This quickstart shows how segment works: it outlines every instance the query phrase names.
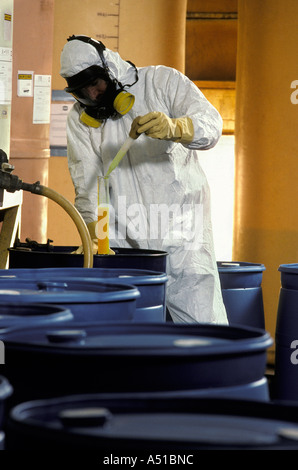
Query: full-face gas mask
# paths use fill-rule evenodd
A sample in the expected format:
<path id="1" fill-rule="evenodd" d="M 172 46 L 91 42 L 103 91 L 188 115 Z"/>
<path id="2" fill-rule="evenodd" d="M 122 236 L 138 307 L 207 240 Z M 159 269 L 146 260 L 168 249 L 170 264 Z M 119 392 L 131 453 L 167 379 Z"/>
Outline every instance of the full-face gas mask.
<path id="1" fill-rule="evenodd" d="M 117 80 L 110 77 L 109 69 L 104 57 L 103 52 L 105 48 L 104 44 L 86 36 L 74 36 L 68 37 L 68 41 L 76 39 L 90 44 L 94 46 L 98 52 L 103 66 L 93 65 L 70 77 L 65 77 L 68 85 L 64 91 L 71 93 L 81 105 L 83 109 L 80 118 L 82 122 L 92 127 L 98 127 L 108 118 L 126 114 L 133 106 L 135 99 L 133 95 L 124 89 L 133 85 L 138 81 L 138 73 L 135 65 L 129 62 L 135 69 L 136 77 L 135 81 L 131 84 L 124 85 Z M 96 85 L 99 80 L 103 80 L 106 84 L 106 88 L 103 94 L 98 99 L 91 99 L 87 90 L 88 86 Z"/>

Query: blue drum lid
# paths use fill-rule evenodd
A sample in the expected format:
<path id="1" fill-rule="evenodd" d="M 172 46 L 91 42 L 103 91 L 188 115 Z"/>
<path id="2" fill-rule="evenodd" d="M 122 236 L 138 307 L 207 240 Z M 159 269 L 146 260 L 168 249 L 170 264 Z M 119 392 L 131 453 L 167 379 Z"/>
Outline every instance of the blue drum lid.
<path id="1" fill-rule="evenodd" d="M 143 441 L 168 441 L 189 444 L 238 445 L 266 445 L 278 443 L 279 433 L 287 426 L 279 423 L 251 418 L 233 417 L 229 416 L 223 417 L 208 415 L 199 416 L 181 413 L 174 414 L 164 413 L 126 414 L 108 417 L 106 425 L 99 425 L 100 409 L 92 409 L 89 414 L 87 409 L 73 411 L 73 417 L 66 420 L 61 411 L 61 418 L 67 427 L 68 432 L 77 434 L 81 433 L 87 434 L 89 429 L 79 424 L 80 418 L 83 423 L 85 414 L 91 423 L 93 414 L 94 422 L 93 426 L 97 425 L 95 433 L 99 437 L 105 437 L 111 439 L 117 439 Z M 298 435 L 298 426 L 294 427 Z M 91 424 L 89 428 L 92 432 Z M 72 419 L 73 424 L 71 428 Z"/>
<path id="2" fill-rule="evenodd" d="M 229 262 L 225 261 L 219 261 L 218 260 L 217 265 L 219 272 L 239 273 L 244 272 L 262 272 L 266 269 L 264 265 L 260 264 L 244 262 L 233 261 Z"/>
<path id="3" fill-rule="evenodd" d="M 286 264 L 280 265 L 278 269 L 281 273 L 281 283 L 282 287 L 289 289 L 298 290 L 298 276 L 297 278 L 298 270 L 298 264 L 294 263 L 292 264 Z"/>
<path id="4" fill-rule="evenodd" d="M 291 264 L 283 264 L 279 266 L 278 270 L 281 272 L 291 273 L 294 274 L 298 274 L 298 263 L 293 263 Z"/>
<path id="5" fill-rule="evenodd" d="M 49 323 L 73 320 L 73 313 L 68 309 L 58 305 L 38 304 L 37 303 L 31 304 L 26 303 L 24 304 L 16 302 L 8 303 L 1 303 L 1 295 L 0 298 L 0 336 L 6 328 L 17 327 L 21 325 L 24 327 L 30 327 L 34 324 L 47 324 Z"/>
<path id="6" fill-rule="evenodd" d="M 49 279 L 78 278 L 87 281 L 92 281 L 97 280 L 103 282 L 108 279 L 118 281 L 132 285 L 158 284 L 165 283 L 168 279 L 166 273 L 140 269 L 110 268 L 66 268 L 36 268 L 0 270 L 0 279 Z"/>
<path id="7" fill-rule="evenodd" d="M 213 446 L 252 447 L 284 445 L 298 445 L 298 424 L 288 421 L 285 409 L 284 419 L 278 419 L 278 415 L 284 416 L 279 409 L 267 404 L 253 404 L 257 409 L 261 409 L 260 413 L 251 408 L 248 402 L 235 401 L 235 410 L 232 410 L 233 403 L 223 400 L 202 400 L 192 401 L 193 407 L 178 400 L 171 405 L 171 400 L 167 400 L 166 404 L 145 394 L 133 395 L 114 395 L 114 400 L 108 396 L 85 395 L 27 402 L 16 406 L 11 412 L 11 419 L 16 424 L 25 425 L 24 430 L 30 428 L 33 442 L 38 429 L 48 430 L 49 434 L 43 434 L 44 438 L 49 436 L 61 439 L 64 434 L 74 438 L 80 436 L 90 437 L 100 444 L 99 438 L 104 439 L 104 445 L 109 447 L 109 443 L 115 446 L 118 441 L 125 447 L 129 443 L 153 443 L 186 445 L 189 449 L 192 445 Z M 220 412 L 212 411 L 212 405 L 216 408 L 222 407 Z M 204 412 L 204 403 L 206 407 Z"/>
<path id="8" fill-rule="evenodd" d="M 123 355 L 136 356 L 140 355 L 159 356 L 196 356 L 238 354 L 244 353 L 251 354 L 262 351 L 271 346 L 273 341 L 268 333 L 262 330 L 213 325 L 206 325 L 194 326 L 190 325 L 158 324 L 119 324 L 115 325 L 103 324 L 89 324 L 72 323 L 71 327 L 67 325 L 62 327 L 54 326 L 50 328 L 46 327 L 34 328 L 27 331 L 21 329 L 12 331 L 2 336 L 7 346 L 10 344 L 26 346 L 30 349 L 51 349 L 55 352 L 69 350 L 85 351 L 97 355 Z"/>
<path id="9" fill-rule="evenodd" d="M 127 284 L 100 283 L 92 280 L 85 281 L 82 279 L 64 279 L 60 281 L 48 280 L 38 280 L 20 279 L 1 279 L 0 288 L 0 302 L 10 302 L 17 299 L 19 301 L 26 300 L 26 302 L 53 303 L 58 304 L 73 303 L 108 302 L 136 299 L 140 296 L 138 289 L 134 286 Z"/>

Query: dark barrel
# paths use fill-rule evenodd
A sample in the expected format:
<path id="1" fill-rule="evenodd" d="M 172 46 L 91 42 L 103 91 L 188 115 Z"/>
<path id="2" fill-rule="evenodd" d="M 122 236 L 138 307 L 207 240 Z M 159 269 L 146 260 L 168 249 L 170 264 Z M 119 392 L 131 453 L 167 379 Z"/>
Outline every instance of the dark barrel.
<path id="1" fill-rule="evenodd" d="M 83 267 L 84 255 L 73 254 L 71 253 L 79 247 L 73 246 L 60 246 L 29 244 L 28 247 L 22 246 L 9 249 L 9 268 L 37 268 L 60 267 Z M 111 247 L 115 251 L 115 255 L 94 255 L 93 263 L 93 267 L 118 268 L 145 269 L 160 272 L 166 272 L 167 252 L 157 250 L 141 249 L 123 248 Z"/>
<path id="2" fill-rule="evenodd" d="M 0 336 L 5 343 L 6 361 L 3 370 L 14 388 L 14 396 L 16 400 L 21 401 L 69 394 L 119 392 L 162 392 L 169 396 L 215 396 L 238 397 L 265 401 L 269 399 L 267 382 L 264 376 L 266 365 L 267 348 L 273 343 L 269 333 L 259 329 L 213 325 L 144 324 L 128 323 L 89 324 L 74 323 L 69 325 L 14 330 Z"/>
<path id="3" fill-rule="evenodd" d="M 265 328 L 265 324 L 263 300 L 262 288 L 261 286 L 263 273 L 265 269 L 264 265 L 244 262 L 230 262 L 218 261 L 217 263 L 219 274 L 224 304 L 225 304 L 228 319 L 230 324 L 249 326 L 259 328 Z"/>
<path id="4" fill-rule="evenodd" d="M 281 286 L 279 296 L 275 336 L 275 380 L 274 397 L 280 400 L 285 400 L 298 401 L 298 264 L 285 264 L 278 267 L 281 274 Z"/>

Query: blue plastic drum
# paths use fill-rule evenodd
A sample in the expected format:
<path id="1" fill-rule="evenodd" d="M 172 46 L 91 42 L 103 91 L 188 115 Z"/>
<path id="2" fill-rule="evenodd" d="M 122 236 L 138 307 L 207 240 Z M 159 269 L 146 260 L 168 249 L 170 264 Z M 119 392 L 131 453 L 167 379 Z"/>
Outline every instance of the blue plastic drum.
<path id="1" fill-rule="evenodd" d="M 6 349 L 5 375 L 11 381 L 18 401 L 81 393 L 158 392 L 170 397 L 219 396 L 267 401 L 269 398 L 267 381 L 264 376 L 267 358 L 267 348 L 272 345 L 272 340 L 267 332 L 261 330 L 227 326 L 212 325 L 142 324 L 129 323 L 123 324 L 74 324 L 70 326 L 48 328 L 44 327 L 9 332 L 2 336 Z"/>
<path id="2" fill-rule="evenodd" d="M 136 308 L 134 319 L 135 322 L 164 322 L 166 317 L 166 290 L 167 276 L 165 273 L 146 270 L 135 269 L 99 268 L 37 268 L 35 269 L 18 269 L 0 270 L 0 279 L 13 278 L 25 279 L 62 280 L 66 278 L 76 278 L 84 281 L 111 282 L 115 284 L 119 284 L 128 283 L 137 287 L 141 296 L 137 299 Z"/>
<path id="3" fill-rule="evenodd" d="M 265 323 L 262 288 L 261 286 L 263 273 L 265 269 L 264 265 L 242 262 L 217 262 L 222 292 L 223 300 L 225 305 L 229 322 L 231 324 L 255 327 L 265 329 Z"/>
<path id="4" fill-rule="evenodd" d="M 102 283 L 90 280 L 86 281 L 73 278 L 54 281 L 50 280 L 8 279 L 1 278 L 0 287 L 0 304 L 9 303 L 13 300 L 17 300 L 18 304 L 25 304 L 42 303 L 52 305 L 58 305 L 71 311 L 75 321 L 90 322 L 97 322 L 133 321 L 136 308 L 136 302 L 140 295 L 138 289 L 134 286 L 123 284 Z"/>
<path id="5" fill-rule="evenodd" d="M 279 270 L 281 274 L 281 287 L 279 297 L 275 337 L 275 397 L 280 400 L 285 400 L 298 401 L 298 264 L 287 264 L 279 266 Z"/>

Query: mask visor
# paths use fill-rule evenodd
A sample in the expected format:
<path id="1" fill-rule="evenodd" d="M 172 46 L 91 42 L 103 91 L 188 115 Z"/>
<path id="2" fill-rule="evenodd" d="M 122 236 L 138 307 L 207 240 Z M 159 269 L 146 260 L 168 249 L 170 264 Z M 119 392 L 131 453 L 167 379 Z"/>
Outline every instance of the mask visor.
<path id="1" fill-rule="evenodd" d="M 64 90 L 69 93 L 77 92 L 79 90 L 93 82 L 96 78 L 100 78 L 108 82 L 109 78 L 106 72 L 101 66 L 93 65 L 83 70 L 77 74 L 70 77 L 65 77 L 68 86 Z"/>
<path id="2" fill-rule="evenodd" d="M 83 89 L 79 90 L 74 91 L 76 92 L 72 92 L 72 94 L 77 101 L 78 101 L 85 106 L 92 107 L 98 106 L 98 102 L 94 100 L 91 100 L 87 93 Z"/>

